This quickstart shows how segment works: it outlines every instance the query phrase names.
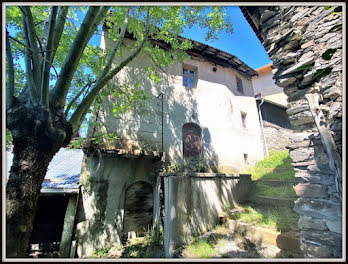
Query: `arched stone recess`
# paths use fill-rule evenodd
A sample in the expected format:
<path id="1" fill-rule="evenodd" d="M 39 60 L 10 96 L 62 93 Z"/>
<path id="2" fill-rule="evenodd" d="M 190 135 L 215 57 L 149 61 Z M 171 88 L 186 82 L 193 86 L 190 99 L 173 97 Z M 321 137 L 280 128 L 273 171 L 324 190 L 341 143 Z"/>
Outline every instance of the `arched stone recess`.
<path id="1" fill-rule="evenodd" d="M 200 126 L 196 124 L 191 122 L 192 123 L 185 123 L 182 128 L 182 133 L 183 151 L 183 155 L 184 159 L 191 158 L 199 158 L 201 155 L 201 148 L 202 130 Z"/>
<path id="2" fill-rule="evenodd" d="M 153 187 L 150 183 L 143 181 L 137 181 L 127 187 L 125 191 L 124 210 L 123 233 L 123 238 L 124 242 L 129 238 L 136 236 L 144 236 L 147 232 L 151 230 L 152 226 L 153 218 L 153 210 L 154 202 Z"/>
<path id="3" fill-rule="evenodd" d="M 288 108 L 287 113 L 295 131 L 291 136 L 289 145 L 291 159 L 296 171 L 294 188 L 299 197 L 295 203 L 295 211 L 300 214 L 299 224 L 301 240 L 301 248 L 306 258 L 342 258 L 342 165 L 342 34 L 342 17 L 338 14 L 332 14 L 332 9 L 327 10 L 324 6 L 290 6 L 264 7 L 241 7 L 242 12 L 259 38 L 273 63 L 276 70 L 274 76 L 276 84 L 284 89 L 284 93 L 288 95 Z"/>

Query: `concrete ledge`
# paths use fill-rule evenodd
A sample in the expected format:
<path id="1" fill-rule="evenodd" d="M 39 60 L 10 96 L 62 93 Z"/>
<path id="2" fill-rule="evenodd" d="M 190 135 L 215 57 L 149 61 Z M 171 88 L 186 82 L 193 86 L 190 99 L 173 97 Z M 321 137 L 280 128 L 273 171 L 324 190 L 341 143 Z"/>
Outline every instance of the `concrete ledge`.
<path id="1" fill-rule="evenodd" d="M 302 254 L 300 247 L 300 238 L 298 233 L 292 232 L 282 233 L 264 228 L 256 226 L 252 224 L 245 223 L 234 220 L 226 220 L 226 226 L 230 232 L 234 233 L 238 233 L 242 234 L 252 240 L 253 242 L 258 243 L 262 242 L 268 244 L 275 246 L 282 250 L 293 252 L 297 255 L 301 256 Z"/>
<path id="2" fill-rule="evenodd" d="M 247 174 L 235 175 L 231 174 L 217 173 L 189 172 L 175 172 L 165 173 L 161 172 L 163 173 L 159 173 L 159 176 L 164 177 L 171 177 L 175 176 L 180 177 L 186 176 L 184 177 L 194 177 L 201 178 L 199 177 L 210 178 L 214 178 L 219 177 L 223 178 L 240 179 L 246 179 L 246 180 L 250 179 L 251 175 Z"/>

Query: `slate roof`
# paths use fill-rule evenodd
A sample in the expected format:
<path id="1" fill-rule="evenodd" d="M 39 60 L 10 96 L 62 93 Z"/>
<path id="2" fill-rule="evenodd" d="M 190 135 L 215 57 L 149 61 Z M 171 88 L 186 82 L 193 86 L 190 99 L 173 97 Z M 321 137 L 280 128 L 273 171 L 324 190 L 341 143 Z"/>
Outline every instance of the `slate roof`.
<path id="1" fill-rule="evenodd" d="M 81 170 L 83 157 L 83 150 L 78 150 L 61 148 L 57 154 L 53 158 L 49 165 L 44 181 L 41 187 L 43 189 L 78 189 L 79 185 L 79 178 Z M 6 163 L 7 177 L 8 179 L 10 169 L 12 164 L 13 154 L 10 152 L 6 152 Z"/>

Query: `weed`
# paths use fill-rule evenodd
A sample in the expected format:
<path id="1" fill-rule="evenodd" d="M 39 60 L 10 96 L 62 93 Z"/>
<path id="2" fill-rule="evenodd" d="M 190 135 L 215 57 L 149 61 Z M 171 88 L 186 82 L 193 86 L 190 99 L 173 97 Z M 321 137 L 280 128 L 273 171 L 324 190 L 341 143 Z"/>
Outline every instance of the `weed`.
<path id="1" fill-rule="evenodd" d="M 208 242 L 208 241 L 203 239 L 201 240 L 195 241 L 195 242 L 187 246 L 183 252 L 183 255 L 188 258 L 211 258 L 217 255 L 218 253 L 219 252 L 215 249 L 213 244 Z"/>
<path id="2" fill-rule="evenodd" d="M 234 213 L 231 213 L 231 219 L 240 220 L 238 221 L 249 223 L 253 223 L 257 225 L 265 227 L 278 231 L 286 232 L 297 228 L 298 221 L 299 219 L 299 215 L 289 208 L 285 207 L 275 207 L 271 208 L 258 206 L 256 207 L 248 206 L 243 208 L 244 209 Z"/>

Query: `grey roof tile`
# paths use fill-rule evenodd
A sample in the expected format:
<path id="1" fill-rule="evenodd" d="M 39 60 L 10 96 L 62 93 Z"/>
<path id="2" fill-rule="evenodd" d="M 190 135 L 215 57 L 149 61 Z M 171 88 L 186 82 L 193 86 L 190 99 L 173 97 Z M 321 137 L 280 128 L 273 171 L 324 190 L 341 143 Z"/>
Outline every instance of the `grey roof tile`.
<path id="1" fill-rule="evenodd" d="M 79 178 L 81 170 L 83 157 L 83 151 L 78 149 L 79 150 L 61 148 L 57 154 L 53 158 L 49 165 L 45 178 L 42 184 L 41 188 L 64 189 L 62 188 L 73 189 L 77 189 L 79 186 Z M 12 164 L 13 154 L 10 152 L 6 152 L 6 162 L 7 178 L 9 175 L 10 168 Z"/>

